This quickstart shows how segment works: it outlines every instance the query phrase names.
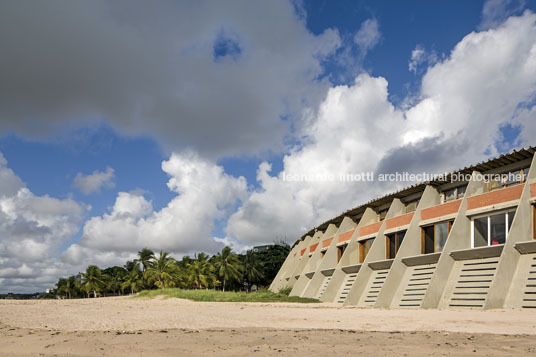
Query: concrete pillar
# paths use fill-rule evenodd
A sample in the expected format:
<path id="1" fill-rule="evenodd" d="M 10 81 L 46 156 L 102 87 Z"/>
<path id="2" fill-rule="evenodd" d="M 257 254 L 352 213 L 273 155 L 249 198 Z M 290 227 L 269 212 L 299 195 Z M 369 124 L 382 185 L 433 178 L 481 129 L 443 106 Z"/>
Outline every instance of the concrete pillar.
<path id="1" fill-rule="evenodd" d="M 324 294 L 322 295 L 321 300 L 327 302 L 336 302 L 339 297 L 338 294 L 345 277 L 347 273 L 343 271 L 342 267 L 349 267 L 351 266 L 356 268 L 359 264 L 358 259 L 359 252 L 358 251 L 358 232 L 359 228 L 378 222 L 378 215 L 374 210 L 369 207 L 368 206 L 360 219 L 357 225 L 346 249 L 340 261 L 337 265 L 335 270 Z"/>
<path id="2" fill-rule="evenodd" d="M 473 195 L 483 193 L 485 189 L 485 183 L 473 179 L 473 176 L 468 184 L 465 194 L 453 224 L 446 243 L 437 264 L 436 268 L 421 306 L 423 308 L 435 308 L 439 306 L 446 285 L 448 281 L 455 262 L 450 253 L 455 250 L 466 249 L 471 247 L 470 239 L 471 235 L 470 231 L 471 227 L 470 219 L 464 215 L 467 209 L 467 198 Z M 480 173 L 475 171 L 472 176 Z"/>
<path id="3" fill-rule="evenodd" d="M 440 196 L 436 189 L 431 186 L 427 185 L 421 197 L 416 211 L 406 232 L 404 239 L 395 257 L 385 281 L 376 300 L 375 307 L 384 308 L 389 308 L 394 295 L 398 288 L 407 267 L 402 261 L 402 258 L 421 254 L 421 229 L 419 225 L 420 221 L 420 213 L 423 208 L 427 208 L 436 205 L 440 203 Z"/>
<path id="4" fill-rule="evenodd" d="M 391 204 L 384 220 L 378 232 L 376 233 L 374 241 L 369 252 L 360 268 L 356 279 L 344 303 L 345 306 L 350 305 L 358 305 L 364 290 L 371 276 L 373 271 L 368 264 L 372 262 L 385 259 L 385 239 L 382 239 L 384 234 L 385 226 L 385 221 L 391 218 L 401 215 L 405 212 L 405 205 L 398 199 L 394 199 Z M 363 237 L 358 237 L 358 241 Z"/>
<path id="5" fill-rule="evenodd" d="M 354 229 L 356 225 L 352 219 L 348 217 L 344 217 L 344 218 L 335 234 L 333 240 L 329 246 L 323 257 L 322 258 L 321 249 L 316 250 L 314 256 L 315 260 L 311 265 L 309 271 L 315 271 L 315 273 L 301 295 L 302 297 L 317 298 L 322 297 L 317 294 L 324 283 L 327 285 L 322 287 L 326 289 L 331 279 L 333 273 L 326 270 L 335 269 L 338 263 L 338 250 L 337 245 L 339 236 Z M 322 295 L 326 292 L 322 291 Z"/>

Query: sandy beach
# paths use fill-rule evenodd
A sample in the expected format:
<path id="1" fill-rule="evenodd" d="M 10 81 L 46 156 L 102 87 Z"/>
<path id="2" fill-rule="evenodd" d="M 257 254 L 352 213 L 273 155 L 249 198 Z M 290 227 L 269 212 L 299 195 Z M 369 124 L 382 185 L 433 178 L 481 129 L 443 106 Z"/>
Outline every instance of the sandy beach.
<path id="1" fill-rule="evenodd" d="M 258 354 L 297 355 L 325 355 L 329 353 L 379 355 L 493 355 L 536 354 L 536 311 L 512 310 L 479 311 L 433 310 L 381 310 L 339 307 L 331 304 L 245 303 L 218 303 L 196 302 L 178 299 L 136 299 L 121 297 L 93 299 L 26 301 L 0 300 L 0 355 L 13 356 L 82 356 L 127 354 L 138 355 L 167 356 L 187 353 L 194 356 L 211 353 L 225 356 Z"/>

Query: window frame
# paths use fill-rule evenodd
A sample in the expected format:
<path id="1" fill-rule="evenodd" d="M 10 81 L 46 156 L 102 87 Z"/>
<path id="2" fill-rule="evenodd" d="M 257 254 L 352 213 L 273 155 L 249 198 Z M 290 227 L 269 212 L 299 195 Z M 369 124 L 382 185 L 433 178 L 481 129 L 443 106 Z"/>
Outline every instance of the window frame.
<path id="1" fill-rule="evenodd" d="M 441 202 L 442 204 L 453 201 L 463 198 L 467 189 L 467 184 L 464 184 L 441 192 Z M 453 198 L 449 199 L 447 199 L 447 192 L 452 191 L 455 193 L 454 194 Z M 459 192 L 462 187 L 464 188 L 463 192 Z"/>
<path id="2" fill-rule="evenodd" d="M 530 206 L 532 206 L 532 235 L 534 240 L 536 240 L 536 203 L 534 203 Z"/>
<path id="3" fill-rule="evenodd" d="M 474 243 L 475 235 L 474 228 L 475 230 L 474 223 L 474 219 L 487 218 L 487 245 L 485 246 L 475 247 L 478 248 L 488 247 L 492 246 L 491 243 L 491 216 L 499 215 L 500 214 L 504 214 L 505 222 L 505 243 L 500 244 L 505 244 L 508 239 L 510 227 L 509 220 L 509 213 L 512 212 L 514 213 L 514 218 L 517 211 L 517 206 L 509 209 L 499 210 L 501 211 L 488 212 L 484 214 L 478 215 L 471 217 L 471 249 L 475 249 Z"/>
<path id="4" fill-rule="evenodd" d="M 401 230 L 386 234 L 385 233 L 386 243 L 386 253 L 385 255 L 386 259 L 394 259 L 396 256 L 400 248 L 401 244 L 401 243 L 404 239 L 407 232 L 407 230 Z M 391 253 L 390 248 L 390 236 L 394 236 L 395 240 L 395 245 L 394 243 L 395 248 L 395 252 L 394 253 L 393 258 L 390 258 Z M 399 242 L 399 235 L 403 233 L 404 234 L 402 238 L 401 242 L 400 240 Z"/>
<path id="5" fill-rule="evenodd" d="M 525 183 L 526 181 L 525 171 L 527 170 L 526 176 L 527 174 L 528 176 L 528 168 L 524 168 L 520 169 L 507 172 L 502 173 L 502 175 L 507 175 L 511 174 L 515 175 L 519 175 L 520 179 L 520 181 L 513 181 L 509 182 L 505 180 L 501 182 L 495 181 L 490 181 L 486 182 L 486 192 L 490 192 L 509 187 L 511 187 Z M 492 187 L 494 182 L 496 183 L 496 186 Z"/>
<path id="6" fill-rule="evenodd" d="M 337 264 L 341 261 L 342 257 L 348 246 L 348 244 L 343 244 L 336 246 L 337 248 Z"/>
<path id="7" fill-rule="evenodd" d="M 451 220 L 446 220 L 433 223 L 422 226 L 421 227 L 421 254 L 430 254 L 439 253 L 442 251 L 436 251 L 435 248 L 436 246 L 437 228 L 436 226 L 440 224 L 448 223 L 448 228 L 447 239 L 450 234 L 454 221 L 454 219 L 449 219 Z M 430 253 L 425 253 L 425 229 L 433 226 L 434 228 L 434 238 L 433 236 L 434 241 L 433 246 L 434 244 L 434 252 Z"/>
<path id="8" fill-rule="evenodd" d="M 375 237 L 372 238 L 364 239 L 360 241 L 358 241 L 359 246 L 358 259 L 358 264 L 363 264 L 369 252 L 372 247 L 373 242 L 375 238 Z M 367 254 L 364 255 L 364 245 L 370 241 L 370 246 L 368 250 Z"/>

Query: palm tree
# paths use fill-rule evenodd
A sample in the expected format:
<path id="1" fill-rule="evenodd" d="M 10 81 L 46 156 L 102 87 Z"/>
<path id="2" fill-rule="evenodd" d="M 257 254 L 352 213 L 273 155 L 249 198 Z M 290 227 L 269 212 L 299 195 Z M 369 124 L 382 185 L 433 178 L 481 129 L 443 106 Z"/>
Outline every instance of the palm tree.
<path id="1" fill-rule="evenodd" d="M 148 281 L 154 282 L 158 288 L 166 288 L 171 287 L 175 285 L 174 281 L 174 275 L 177 271 L 174 259 L 168 255 L 169 253 L 160 251 L 159 256 L 152 261 L 149 266 L 144 275 L 146 276 Z"/>
<path id="2" fill-rule="evenodd" d="M 140 257 L 134 261 L 142 265 L 142 271 L 145 272 L 149 266 L 151 262 L 151 261 L 155 259 L 155 256 L 153 251 L 147 248 L 144 248 L 138 252 L 138 257 Z"/>
<path id="3" fill-rule="evenodd" d="M 223 291 L 225 291 L 225 287 L 227 282 L 232 281 L 236 281 L 240 280 L 240 275 L 241 275 L 238 257 L 237 255 L 233 253 L 231 247 L 224 247 L 221 252 L 216 255 L 215 260 L 215 266 L 218 276 L 222 278 L 223 282 Z"/>
<path id="4" fill-rule="evenodd" d="M 247 281 L 248 287 L 248 292 L 250 289 L 252 284 L 259 282 L 263 278 L 262 267 L 262 262 L 260 262 L 257 256 L 253 250 L 248 250 L 244 258 L 244 276 Z"/>
<path id="5" fill-rule="evenodd" d="M 98 267 L 94 265 L 87 266 L 86 273 L 80 273 L 82 277 L 82 285 L 88 294 L 93 291 L 93 295 L 96 299 L 97 295 L 97 292 L 101 290 L 105 285 L 106 275 L 102 273 L 102 272 Z"/>
<path id="6" fill-rule="evenodd" d="M 213 286 L 216 279 L 214 272 L 214 268 L 212 264 L 208 262 L 208 256 L 204 253 L 199 253 L 194 261 L 188 264 L 186 271 L 186 277 L 187 283 L 189 287 L 202 288 L 207 288 L 211 285 Z"/>
<path id="7" fill-rule="evenodd" d="M 124 281 L 121 285 L 122 289 L 125 289 L 130 288 L 130 290 L 131 294 L 135 294 L 134 293 L 139 291 L 143 286 L 143 282 L 141 278 L 141 272 L 138 267 L 137 269 L 132 270 L 125 276 Z"/>

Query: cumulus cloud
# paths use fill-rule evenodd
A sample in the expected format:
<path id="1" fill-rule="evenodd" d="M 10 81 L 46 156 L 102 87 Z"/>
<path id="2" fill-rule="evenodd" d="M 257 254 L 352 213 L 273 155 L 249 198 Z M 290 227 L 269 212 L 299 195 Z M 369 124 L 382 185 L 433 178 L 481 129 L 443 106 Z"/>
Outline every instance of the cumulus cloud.
<path id="1" fill-rule="evenodd" d="M 478 29 L 485 30 L 496 27 L 500 25 L 509 17 L 516 14 L 520 13 L 524 8 L 527 0 L 486 0 L 483 6 L 481 21 Z"/>
<path id="2" fill-rule="evenodd" d="M 193 147 L 206 156 L 219 157 L 246 152 L 253 154 L 270 150 L 277 151 L 283 149 L 283 140 L 293 122 L 298 121 L 304 107 L 318 102 L 329 86 L 329 82 L 316 80 L 323 71 L 321 61 L 340 44 L 337 31 L 329 30 L 317 36 L 306 30 L 305 19 L 298 15 L 290 1 L 254 2 L 243 0 L 221 2 L 197 1 L 193 3 L 162 1 L 97 1 L 80 2 L 53 0 L 34 3 L 22 1 L 0 2 L 0 45 L 2 49 L 2 65 L 0 69 L 0 130 L 35 137 L 45 136 L 65 125 L 104 118 L 123 134 L 152 135 L 167 149 L 178 150 Z"/>
<path id="3" fill-rule="evenodd" d="M 434 64 L 438 61 L 438 57 L 435 51 L 428 52 L 422 45 L 417 45 L 413 51 L 412 49 L 410 60 L 408 66 L 410 72 L 417 73 L 418 68 L 424 65 L 428 67 Z"/>
<path id="4" fill-rule="evenodd" d="M 76 271 L 74 267 L 67 267 L 55 259 L 61 245 L 66 243 L 78 231 L 80 222 L 88 208 L 70 199 L 58 199 L 47 195 L 39 196 L 33 194 L 7 165 L 7 160 L 0 154 L 0 291 L 28 291 L 28 289 L 42 289 L 52 286 L 63 271 L 72 269 Z"/>
<path id="5" fill-rule="evenodd" d="M 378 173 L 400 171 L 438 173 L 472 164 L 498 153 L 496 143 L 503 137 L 499 129 L 508 123 L 522 128 L 522 143 L 532 144 L 535 130 L 536 62 L 536 15 L 527 11 L 523 16 L 511 18 L 498 28 L 469 34 L 456 45 L 449 57 L 429 68 L 422 80 L 420 99 L 408 108 L 395 108 L 388 100 L 387 81 L 383 78 L 363 74 L 357 77 L 353 85 L 331 88 L 309 130 L 304 135 L 307 139 L 304 145 L 290 152 L 284 159 L 284 171 L 276 176 L 270 176 L 270 166 L 266 163 L 260 164 L 257 178 L 261 187 L 250 195 L 248 199 L 228 220 L 227 233 L 246 242 L 265 242 L 267 231 L 274 236 L 284 234 L 296 237 L 323 221 L 389 190 L 402 187 L 406 183 L 342 183 L 337 179 L 339 173 L 356 173 L 371 171 Z M 308 181 L 290 182 L 284 179 L 284 173 L 316 175 L 334 173 L 335 181 L 312 182 Z"/>
<path id="6" fill-rule="evenodd" d="M 112 188 L 116 185 L 113 181 L 115 176 L 115 172 L 113 168 L 108 167 L 105 171 L 100 171 L 96 170 L 91 174 L 85 175 L 80 172 L 77 174 L 74 180 L 74 186 L 86 195 L 96 192 L 100 191 L 102 187 L 108 188 Z"/>
<path id="7" fill-rule="evenodd" d="M 173 154 L 169 160 L 163 162 L 162 168 L 170 177 L 168 184 L 169 189 L 177 194 L 162 210 L 153 212 L 151 203 L 138 193 L 120 192 L 110 213 L 92 218 L 85 223 L 82 237 L 79 242 L 69 247 L 62 256 L 66 262 L 85 261 L 96 261 L 102 264 L 117 264 L 127 258 L 133 257 L 140 248 L 145 247 L 155 250 L 164 250 L 178 255 L 191 254 L 197 251 L 214 252 L 223 247 L 223 242 L 214 240 L 215 221 L 225 219 L 234 211 L 241 200 L 245 199 L 247 192 L 247 183 L 243 177 L 236 178 L 226 174 L 223 168 L 191 152 L 180 154 Z"/>
<path id="8" fill-rule="evenodd" d="M 367 52 L 378 44 L 381 39 L 381 33 L 379 29 L 379 24 L 377 20 L 373 18 L 365 20 L 362 24 L 360 28 L 357 32 L 354 37 L 354 41 L 359 47 L 363 53 Z"/>

